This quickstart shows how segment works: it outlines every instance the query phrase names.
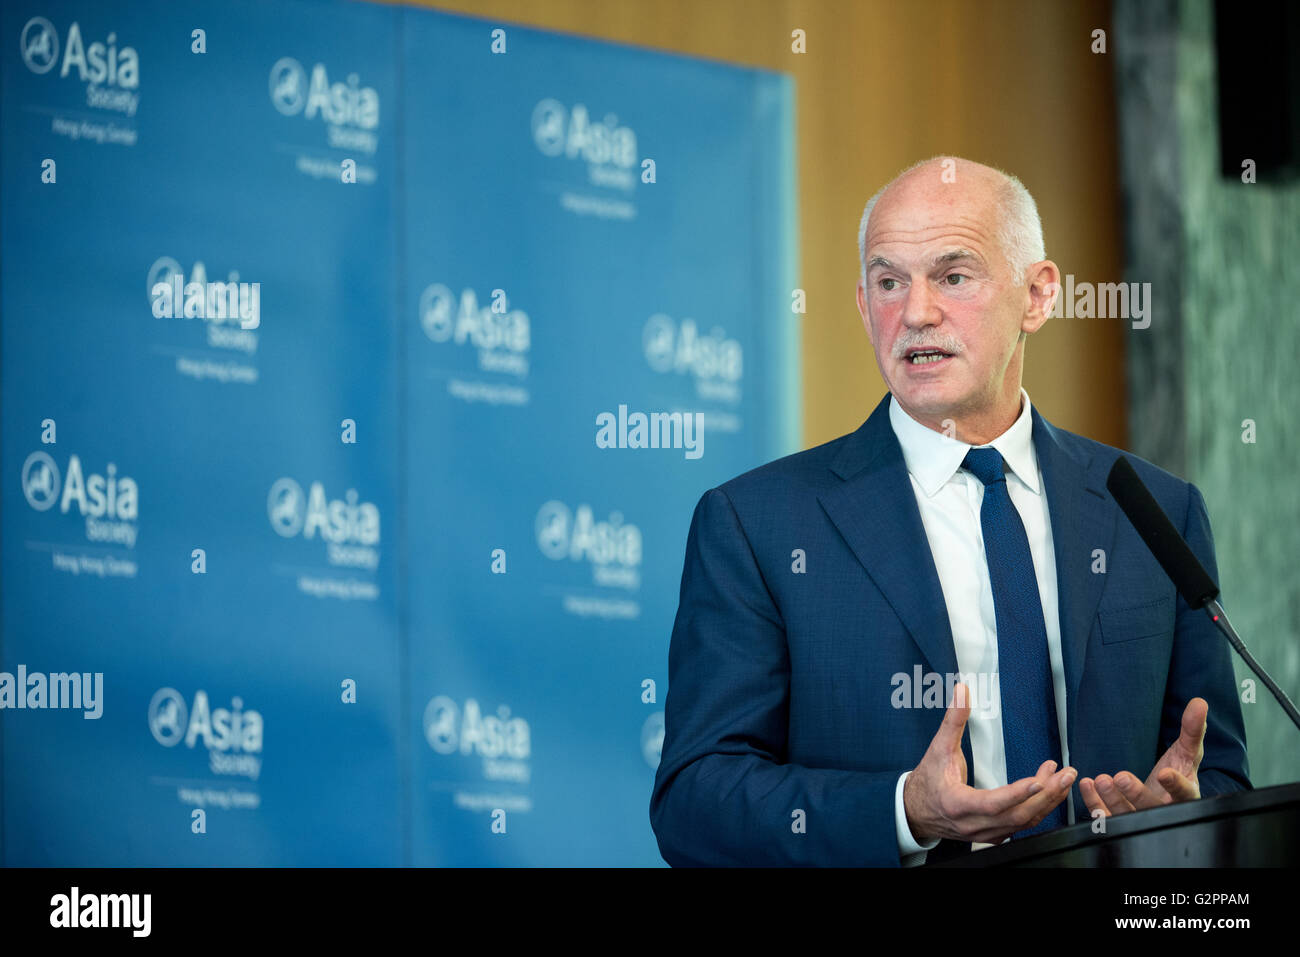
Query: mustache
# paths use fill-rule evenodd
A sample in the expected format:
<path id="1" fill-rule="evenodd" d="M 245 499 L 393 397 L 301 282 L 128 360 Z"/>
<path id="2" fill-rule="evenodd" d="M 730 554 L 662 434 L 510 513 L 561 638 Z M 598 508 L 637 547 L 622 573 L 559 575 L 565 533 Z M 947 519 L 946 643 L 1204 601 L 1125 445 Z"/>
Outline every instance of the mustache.
<path id="1" fill-rule="evenodd" d="M 909 349 L 933 349 L 942 351 L 956 356 L 965 350 L 962 343 L 954 337 L 941 333 L 917 331 L 904 332 L 894 343 L 892 351 L 894 359 L 903 359 Z"/>

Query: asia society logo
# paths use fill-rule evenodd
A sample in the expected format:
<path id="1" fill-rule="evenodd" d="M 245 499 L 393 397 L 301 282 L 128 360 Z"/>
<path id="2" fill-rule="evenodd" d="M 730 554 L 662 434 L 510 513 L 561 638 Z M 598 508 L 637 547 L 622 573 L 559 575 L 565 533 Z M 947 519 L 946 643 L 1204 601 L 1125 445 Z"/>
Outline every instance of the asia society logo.
<path id="1" fill-rule="evenodd" d="M 580 103 L 568 108 L 555 99 L 546 98 L 537 103 L 532 114 L 531 125 L 535 143 L 540 152 L 549 157 L 565 156 L 570 159 L 580 157 L 590 163 L 628 169 L 637 164 L 636 135 L 630 127 L 619 125 L 614 114 L 608 114 L 601 120 L 592 120 L 585 105 Z"/>
<path id="2" fill-rule="evenodd" d="M 243 776 L 255 781 L 260 775 L 264 735 L 264 723 L 262 715 L 254 709 L 245 709 L 241 697 L 232 697 L 229 708 L 211 708 L 206 691 L 200 689 L 195 692 L 191 708 L 187 706 L 184 696 L 174 688 L 164 687 L 155 692 L 149 705 L 148 720 L 150 731 L 160 745 L 170 748 L 183 742 L 186 748 L 193 749 L 200 743 L 209 753 L 209 769 L 216 774 Z"/>
<path id="3" fill-rule="evenodd" d="M 720 327 L 715 327 L 708 335 L 701 335 L 693 319 L 683 319 L 679 324 L 666 314 L 656 313 L 648 319 L 643 329 L 643 349 L 648 364 L 655 372 L 666 373 L 693 374 L 697 379 L 736 383 L 743 375 L 743 350 L 738 340 L 728 337 Z"/>
<path id="4" fill-rule="evenodd" d="M 174 689 L 167 687 L 158 690 L 151 700 L 148 711 L 148 721 L 150 730 L 157 742 L 166 747 L 171 747 L 178 743 L 185 734 L 188 727 L 188 710 L 184 697 Z"/>
<path id="5" fill-rule="evenodd" d="M 425 288 L 420 298 L 418 307 L 421 326 L 429 340 L 438 343 L 453 341 L 458 345 L 468 343 L 481 349 L 502 349 L 517 353 L 528 352 L 530 345 L 530 325 L 528 315 L 521 309 L 509 309 L 503 290 L 496 290 L 488 303 L 480 305 L 477 293 L 471 288 L 464 288 L 459 297 L 446 285 L 435 283 Z"/>
<path id="6" fill-rule="evenodd" d="M 540 508 L 535 521 L 536 536 L 540 550 L 546 557 L 556 560 L 562 560 L 568 556 L 569 535 L 572 524 L 572 512 L 564 503 L 552 500 L 545 503 Z"/>
<path id="7" fill-rule="evenodd" d="M 286 116 L 303 115 L 308 121 L 319 115 L 324 122 L 333 126 L 347 126 L 362 130 L 375 130 L 379 124 L 379 95 L 374 87 L 362 86 L 358 73 L 349 74 L 344 82 L 330 82 L 327 69 L 323 63 L 315 63 L 309 76 L 301 63 L 292 57 L 281 57 L 271 68 L 268 80 L 268 93 L 276 110 Z"/>
<path id="8" fill-rule="evenodd" d="M 553 99 L 545 99 L 536 104 L 532 118 L 532 128 L 535 141 L 540 151 L 546 156 L 558 156 L 564 151 L 564 132 L 566 111 L 562 104 Z"/>
<path id="9" fill-rule="evenodd" d="M 552 500 L 541 505 L 535 520 L 536 541 L 543 555 L 555 561 L 568 560 L 588 563 L 592 570 L 593 579 L 597 585 L 634 589 L 640 585 L 639 567 L 642 557 L 642 534 L 636 525 L 624 522 L 623 514 L 613 510 L 605 520 L 597 520 L 590 505 L 582 504 L 571 510 L 564 502 Z"/>
<path id="10" fill-rule="evenodd" d="M 66 514 L 75 507 L 80 516 L 133 522 L 138 516 L 139 492 L 135 479 L 125 475 L 119 476 L 116 464 L 109 461 L 104 474 L 85 470 L 77 453 L 70 454 L 66 468 L 66 481 L 61 481 L 59 469 L 51 456 L 41 450 L 27 456 L 22 469 L 22 489 L 27 502 L 34 510 L 45 512 L 58 502 L 61 513 Z"/>
<path id="11" fill-rule="evenodd" d="M 308 493 L 304 494 L 301 484 L 289 477 L 282 477 L 273 483 L 267 498 L 267 512 L 270 523 L 275 532 L 283 537 L 292 538 L 300 533 L 309 540 L 318 536 L 331 545 L 349 545 L 372 546 L 378 544 L 380 537 L 380 515 L 378 507 L 373 503 L 360 501 L 356 489 L 347 489 L 343 499 L 329 499 L 321 482 L 312 482 Z M 339 560 L 338 564 L 356 564 L 351 561 Z"/>
<path id="12" fill-rule="evenodd" d="M 283 57 L 274 64 L 271 70 L 269 80 L 269 90 L 272 103 L 279 112 L 289 117 L 302 111 L 306 98 L 306 75 L 300 63 L 295 58 Z"/>
<path id="13" fill-rule="evenodd" d="M 46 511 L 54 505 L 58 498 L 60 487 L 60 474 L 57 465 L 49 455 L 43 452 L 34 452 L 27 458 L 22 471 L 22 486 L 24 494 L 30 506 L 37 511 Z"/>
<path id="14" fill-rule="evenodd" d="M 89 43 L 83 38 L 79 22 L 74 21 L 69 25 L 59 77 L 64 79 L 75 69 L 79 81 L 95 86 L 118 87 L 122 91 L 138 89 L 139 85 L 139 54 L 133 47 L 125 45 L 119 47 L 117 34 L 111 31 L 103 41 L 93 40 Z M 38 75 L 49 73 L 59 62 L 60 43 L 57 31 L 49 20 L 38 16 L 28 20 L 20 35 L 20 53 L 24 63 L 31 72 Z M 120 110 L 134 115 L 134 108 L 127 108 L 126 104 L 106 101 L 92 104 Z"/>
<path id="15" fill-rule="evenodd" d="M 23 61 L 30 71 L 37 74 L 47 73 L 57 63 L 59 47 L 58 36 L 52 24 L 43 17 L 32 17 L 25 26 L 20 36 L 20 49 Z"/>
<path id="16" fill-rule="evenodd" d="M 269 519 L 274 530 L 283 537 L 295 537 L 303 527 L 306 511 L 306 499 L 299 484 L 291 478 L 280 478 L 272 486 L 268 496 L 267 506 Z"/>
<path id="17" fill-rule="evenodd" d="M 436 753 L 448 755 L 458 752 L 465 755 L 474 754 L 484 758 L 528 759 L 531 751 L 530 729 L 527 721 L 518 716 L 511 717 L 509 707 L 503 704 L 493 713 L 482 713 L 478 702 L 472 698 L 466 699 L 463 708 L 447 695 L 437 695 L 429 701 L 422 717 L 426 741 Z"/>
<path id="18" fill-rule="evenodd" d="M 611 512 L 607 520 L 596 521 L 591 506 L 580 504 L 574 512 L 563 502 L 552 500 L 541 505 L 535 520 L 535 531 L 540 550 L 547 557 L 554 560 L 572 559 L 577 560 L 587 559 L 600 565 L 615 562 L 627 565 L 639 565 L 641 557 L 641 533 L 635 524 L 624 524 L 623 515 L 617 511 Z"/>
<path id="19" fill-rule="evenodd" d="M 193 748 L 200 742 L 211 751 L 260 752 L 263 744 L 264 722 L 258 710 L 244 709 L 241 697 L 232 697 L 230 708 L 211 708 L 206 691 L 200 689 L 195 692 L 192 708 L 188 708 L 184 696 L 174 688 L 164 687 L 155 692 L 149 705 L 148 718 L 150 730 L 157 742 L 165 747 L 172 747 L 183 741 L 186 747 Z"/>
<path id="20" fill-rule="evenodd" d="M 423 291 L 419 300 L 418 311 L 421 326 L 428 338 L 434 342 L 446 342 L 451 336 L 454 329 L 454 309 L 455 297 L 451 290 L 443 284 L 432 284 Z"/>

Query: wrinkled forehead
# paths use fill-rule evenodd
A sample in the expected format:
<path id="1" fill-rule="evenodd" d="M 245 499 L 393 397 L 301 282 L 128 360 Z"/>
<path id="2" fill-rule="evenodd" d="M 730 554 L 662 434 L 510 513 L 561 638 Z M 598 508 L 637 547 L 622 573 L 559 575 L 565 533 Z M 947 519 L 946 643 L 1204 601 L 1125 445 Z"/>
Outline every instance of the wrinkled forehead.
<path id="1" fill-rule="evenodd" d="M 996 201 L 996 184 L 983 177 L 971 176 L 969 182 L 943 183 L 936 172 L 931 179 L 923 170 L 912 175 L 889 188 L 873 208 L 866 235 L 866 251 L 868 258 L 882 251 L 892 251 L 897 255 L 913 250 L 927 253 L 946 245 L 969 248 L 990 259 L 995 255 L 1000 213 Z"/>

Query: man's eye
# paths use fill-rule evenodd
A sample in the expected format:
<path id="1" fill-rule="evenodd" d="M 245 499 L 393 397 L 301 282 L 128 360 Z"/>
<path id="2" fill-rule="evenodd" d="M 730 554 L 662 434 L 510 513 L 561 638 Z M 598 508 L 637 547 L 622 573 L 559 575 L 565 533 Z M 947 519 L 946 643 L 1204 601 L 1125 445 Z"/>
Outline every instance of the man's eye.
<path id="1" fill-rule="evenodd" d="M 880 287 L 885 291 L 893 291 L 897 283 L 897 280 L 890 278 L 885 278 L 880 281 Z"/>
<path id="2" fill-rule="evenodd" d="M 953 280 L 965 280 L 970 278 L 964 274 L 954 273 L 944 277 L 945 282 L 953 286 L 961 284 L 961 283 Z"/>

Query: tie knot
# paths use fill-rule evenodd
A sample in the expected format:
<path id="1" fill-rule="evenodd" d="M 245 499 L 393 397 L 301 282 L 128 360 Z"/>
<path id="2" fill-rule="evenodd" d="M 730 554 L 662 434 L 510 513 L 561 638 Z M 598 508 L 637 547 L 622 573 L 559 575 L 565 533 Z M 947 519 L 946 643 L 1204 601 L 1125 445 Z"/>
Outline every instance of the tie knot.
<path id="1" fill-rule="evenodd" d="M 1005 482 L 1004 462 L 1000 453 L 992 447 L 971 448 L 963 460 L 963 467 L 973 474 L 986 486 L 998 482 Z"/>

